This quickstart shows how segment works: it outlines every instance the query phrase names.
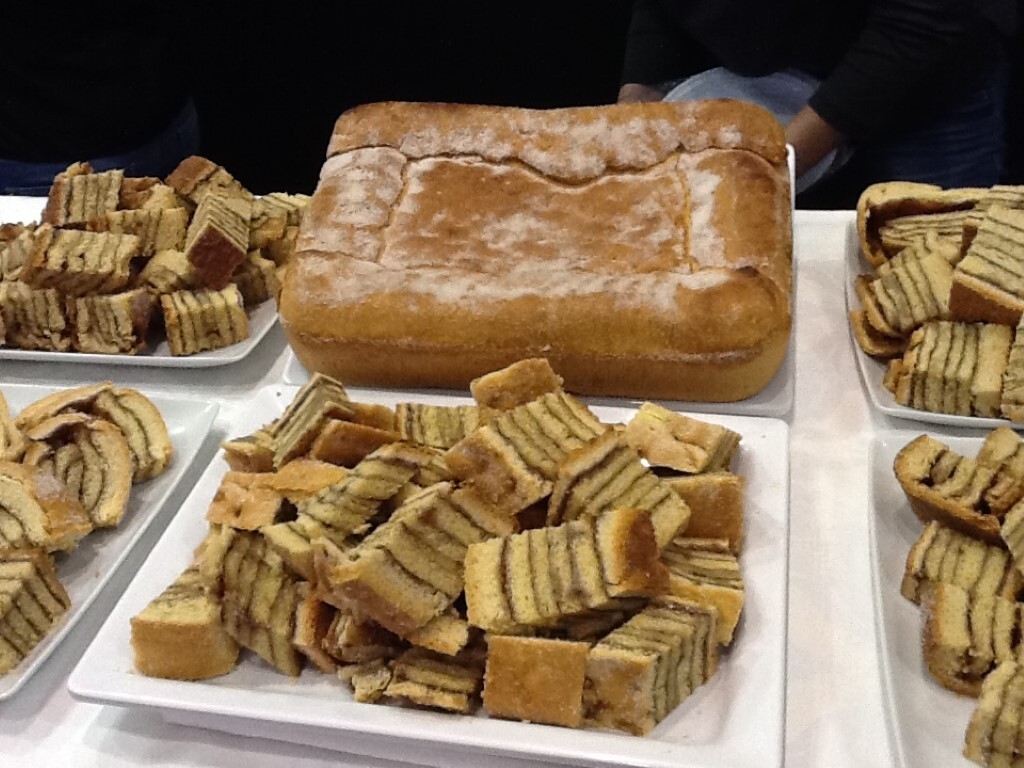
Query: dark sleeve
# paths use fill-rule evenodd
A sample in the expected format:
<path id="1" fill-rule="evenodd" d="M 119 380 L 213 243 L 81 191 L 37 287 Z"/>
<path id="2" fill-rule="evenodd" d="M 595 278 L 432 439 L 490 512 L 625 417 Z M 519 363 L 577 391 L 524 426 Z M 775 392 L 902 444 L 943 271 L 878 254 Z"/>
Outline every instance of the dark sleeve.
<path id="1" fill-rule="evenodd" d="M 654 85 L 684 75 L 686 63 L 684 55 L 685 45 L 684 38 L 675 21 L 656 0 L 635 0 L 628 34 L 621 82 Z"/>
<path id="2" fill-rule="evenodd" d="M 952 0 L 879 0 L 871 10 L 864 29 L 840 63 L 823 82 L 810 101 L 810 106 L 835 128 L 853 140 L 867 138 L 876 133 L 892 118 L 898 116 L 902 106 L 912 101 L 925 89 L 941 86 L 940 76 L 945 66 L 956 61 L 960 48 L 984 31 L 985 26 Z"/>

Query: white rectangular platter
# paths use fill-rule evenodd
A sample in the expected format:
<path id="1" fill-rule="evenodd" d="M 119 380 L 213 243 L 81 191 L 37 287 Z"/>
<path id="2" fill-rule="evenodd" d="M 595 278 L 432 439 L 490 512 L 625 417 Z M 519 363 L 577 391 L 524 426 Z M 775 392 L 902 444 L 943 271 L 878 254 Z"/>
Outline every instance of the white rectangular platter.
<path id="1" fill-rule="evenodd" d="M 117 366 L 184 368 L 200 368 L 221 366 L 235 363 L 245 358 L 259 343 L 274 324 L 277 318 L 276 303 L 268 300 L 248 313 L 249 325 L 249 337 L 241 342 L 222 349 L 203 352 L 191 356 L 179 357 L 171 355 L 167 342 L 161 335 L 151 340 L 151 346 L 136 355 L 118 355 L 9 349 L 0 347 L 0 363 L 7 361 L 22 361 L 87 364 L 99 364 Z M 47 198 L 21 197 L 0 198 L 0 223 L 39 221 Z"/>
<path id="2" fill-rule="evenodd" d="M 850 335 L 854 353 L 866 392 L 872 405 L 877 411 L 890 417 L 934 424 L 968 428 L 993 428 L 1005 425 L 1017 429 L 1024 429 L 1024 423 L 1018 424 L 1005 419 L 988 418 L 936 413 L 910 408 L 897 403 L 893 394 L 882 385 L 887 364 L 864 353 L 856 341 L 851 328 Z M 846 270 L 845 281 L 846 313 L 860 308 L 860 303 L 854 288 L 854 279 L 861 274 L 872 274 L 874 270 L 861 253 L 853 214 L 851 214 L 845 258 Z"/>
<path id="3" fill-rule="evenodd" d="M 785 418 L 792 409 L 795 395 L 795 355 L 792 338 L 786 355 L 776 375 L 762 391 L 747 400 L 729 403 L 706 403 L 686 401 L 655 401 L 671 410 L 710 413 L 779 418 Z M 301 385 L 309 380 L 310 374 L 290 348 L 286 352 L 287 356 L 283 376 L 284 384 Z M 638 407 L 644 401 L 621 398 L 599 398 L 583 396 L 582 400 L 589 404 L 625 405 Z M 456 396 L 461 394 L 452 390 L 419 390 L 409 396 L 419 398 L 423 394 L 433 392 Z"/>
<path id="4" fill-rule="evenodd" d="M 975 765 L 961 756 L 966 729 L 976 701 L 948 691 L 932 678 L 925 665 L 921 645 L 923 618 L 920 608 L 899 594 L 908 552 L 923 530 L 923 524 L 917 519 L 894 475 L 893 462 L 900 449 L 921 433 L 913 431 L 883 431 L 874 438 L 871 454 L 870 477 L 871 482 L 869 519 L 875 611 L 881 662 L 882 688 L 885 694 L 893 753 L 903 768 L 964 768 Z M 984 437 L 944 437 L 940 439 L 958 453 L 974 457 L 982 444 Z"/>
<path id="5" fill-rule="evenodd" d="M 564 763 L 669 767 L 688 766 L 781 767 L 784 740 L 788 549 L 788 426 L 782 421 L 731 416 L 702 417 L 741 432 L 743 440 L 733 468 L 747 479 L 746 536 L 741 562 L 747 590 L 745 612 L 732 649 L 723 656 L 717 674 L 645 738 L 608 731 L 570 730 L 556 727 L 353 702 L 348 690 L 337 680 L 308 669 L 295 681 L 278 674 L 248 654 L 236 670 L 222 678 L 194 683 L 146 678 L 133 670 L 129 620 L 185 568 L 206 530 L 205 512 L 228 466 L 218 457 L 202 478 L 110 615 L 72 675 L 68 686 L 76 698 L 96 702 L 157 708 L 180 720 L 359 753 L 363 738 L 378 744 L 385 738 L 415 757 L 417 748 L 542 759 Z M 244 435 L 279 414 L 294 395 L 295 388 L 263 389 L 232 434 Z M 349 390 L 353 399 L 390 405 L 414 399 L 408 392 Z M 635 411 L 627 408 L 594 407 L 595 413 L 606 422 L 627 421 Z M 414 396 L 418 401 L 446 405 L 470 403 L 470 399 L 436 395 Z"/>
<path id="6" fill-rule="evenodd" d="M 152 340 L 151 346 L 135 355 L 115 355 L 75 352 L 59 352 L 0 348 L 0 365 L 5 361 L 17 362 L 26 361 L 65 364 L 69 363 L 120 366 L 153 367 L 184 369 L 223 366 L 241 361 L 253 351 L 277 320 L 277 310 L 275 301 L 266 301 L 247 313 L 249 324 L 249 336 L 241 342 L 219 349 L 206 351 L 187 356 L 175 356 L 171 354 L 167 341 L 161 334 Z"/>
<path id="7" fill-rule="evenodd" d="M 18 667 L 0 678 L 0 701 L 13 696 L 41 666 L 82 617 L 146 530 L 159 516 L 164 503 L 183 476 L 210 429 L 218 410 L 218 405 L 166 397 L 149 396 L 165 419 L 174 449 L 173 461 L 163 475 L 132 487 L 125 516 L 117 528 L 90 533 L 73 552 L 56 556 L 57 572 L 71 599 L 72 606 L 59 623 Z M 23 385 L 0 385 L 13 414 L 30 403 L 58 390 L 51 387 Z"/>

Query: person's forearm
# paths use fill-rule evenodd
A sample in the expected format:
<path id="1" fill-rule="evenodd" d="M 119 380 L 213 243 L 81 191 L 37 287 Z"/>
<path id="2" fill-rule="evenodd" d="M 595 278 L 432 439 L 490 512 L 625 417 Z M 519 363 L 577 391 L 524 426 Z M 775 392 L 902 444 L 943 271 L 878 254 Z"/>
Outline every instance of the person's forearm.
<path id="1" fill-rule="evenodd" d="M 626 83 L 620 88 L 617 101 L 620 103 L 630 103 L 658 101 L 662 99 L 664 94 L 660 89 L 647 85 L 636 83 Z"/>
<path id="2" fill-rule="evenodd" d="M 786 141 L 794 147 L 796 176 L 799 177 L 840 145 L 843 136 L 810 106 L 805 106 L 797 114 L 786 128 Z"/>

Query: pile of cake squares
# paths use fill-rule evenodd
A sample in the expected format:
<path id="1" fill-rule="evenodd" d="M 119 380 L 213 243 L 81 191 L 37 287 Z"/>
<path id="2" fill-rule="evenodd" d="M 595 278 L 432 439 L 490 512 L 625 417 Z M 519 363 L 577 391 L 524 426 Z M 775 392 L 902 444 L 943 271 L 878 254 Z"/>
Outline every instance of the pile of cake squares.
<path id="1" fill-rule="evenodd" d="M 1021 325 L 1024 312 L 1024 186 L 996 186 L 989 189 L 940 189 L 931 185 L 905 182 L 888 182 L 869 186 L 859 200 L 857 221 L 861 250 L 875 272 L 857 276 L 854 287 L 861 305 L 849 313 L 855 338 L 864 353 L 888 362 L 884 383 L 900 405 L 940 413 L 1024 421 L 1024 336 Z"/>
<path id="2" fill-rule="evenodd" d="M 298 676 L 307 663 L 344 681 L 357 702 L 407 704 L 467 714 L 482 706 L 490 716 L 572 727 L 612 728 L 639 735 L 649 733 L 715 673 L 721 653 L 738 637 L 745 590 L 739 559 L 743 536 L 743 479 L 729 470 L 741 436 L 725 428 L 645 403 L 627 425 L 603 424 L 587 406 L 568 393 L 545 359 L 526 360 L 473 381 L 474 405 L 399 404 L 394 408 L 350 400 L 342 383 L 317 373 L 279 417 L 251 435 L 224 443 L 230 467 L 208 511 L 209 534 L 179 579 L 131 621 L 136 668 L 145 675 L 196 680 L 231 673 L 245 648 L 285 675 Z"/>
<path id="3" fill-rule="evenodd" d="M 226 347 L 249 337 L 248 310 L 278 294 L 281 272 L 291 256 L 307 196 L 278 193 L 256 198 L 222 167 L 205 158 L 194 156 L 183 161 L 165 181 L 151 177 L 127 178 L 121 170 L 96 172 L 86 163 L 75 163 L 54 179 L 40 225 L 7 224 L 0 226 L 0 347 L 51 351 L 133 355 L 146 348 L 151 324 L 163 325 L 170 354 L 180 356 Z"/>

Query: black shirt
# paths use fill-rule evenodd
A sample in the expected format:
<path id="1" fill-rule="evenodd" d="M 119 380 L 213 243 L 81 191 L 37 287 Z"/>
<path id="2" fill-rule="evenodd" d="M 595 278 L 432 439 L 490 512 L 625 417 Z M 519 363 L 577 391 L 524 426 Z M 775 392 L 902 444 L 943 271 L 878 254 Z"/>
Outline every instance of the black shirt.
<path id="1" fill-rule="evenodd" d="M 823 80 L 809 103 L 824 119 L 852 140 L 864 139 L 892 125 L 923 118 L 976 85 L 1001 62 L 1002 32 L 1011 33 L 1016 22 L 1016 0 L 636 0 L 627 45 L 623 82 L 657 84 L 720 65 L 742 75 L 757 76 L 792 67 Z"/>
<path id="2" fill-rule="evenodd" d="M 192 56 L 183 9 L 175 14 L 159 11 L 157 6 L 117 2 L 57 9 L 43 2 L 18 3 L 5 10 L 3 48 L 0 57 L 0 158 L 34 162 L 56 162 L 117 154 L 139 147 L 155 137 L 181 111 L 188 98 Z"/>

